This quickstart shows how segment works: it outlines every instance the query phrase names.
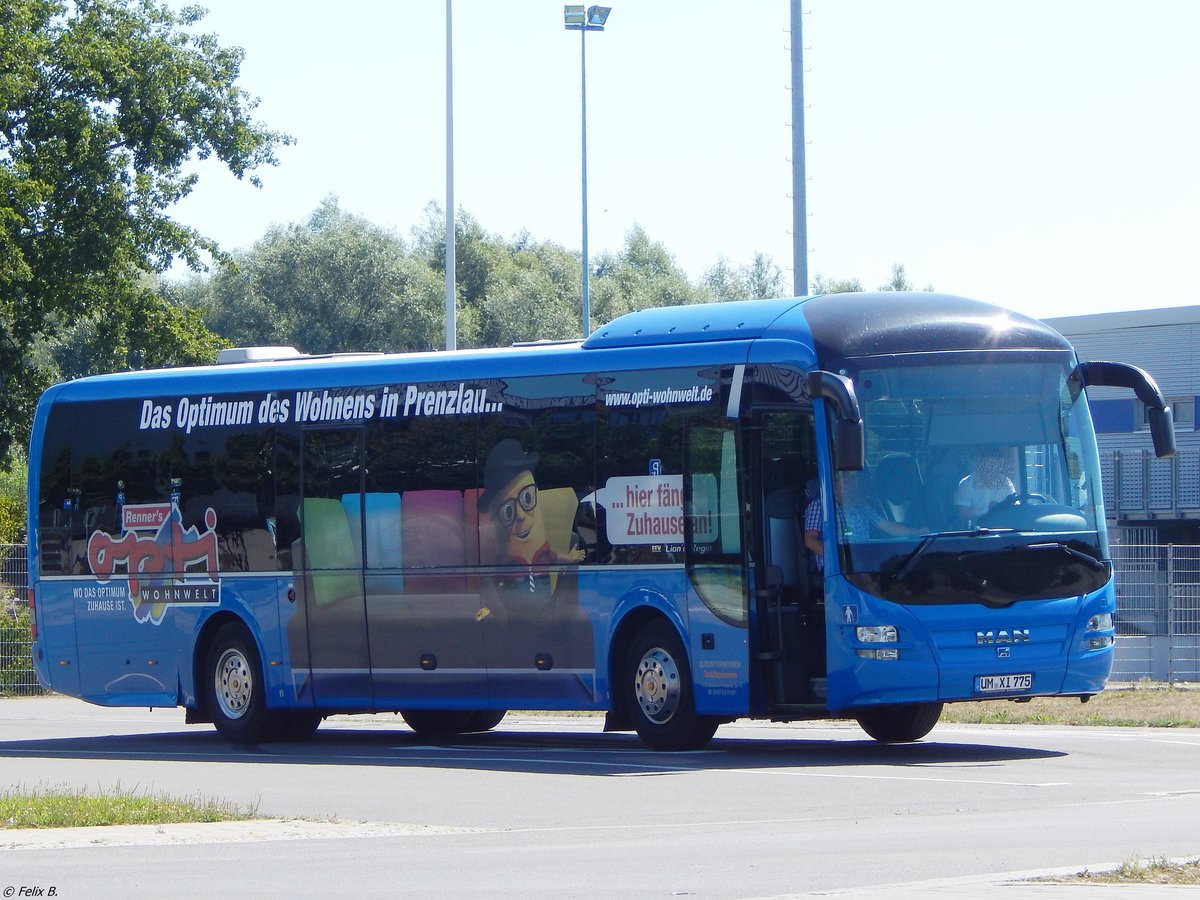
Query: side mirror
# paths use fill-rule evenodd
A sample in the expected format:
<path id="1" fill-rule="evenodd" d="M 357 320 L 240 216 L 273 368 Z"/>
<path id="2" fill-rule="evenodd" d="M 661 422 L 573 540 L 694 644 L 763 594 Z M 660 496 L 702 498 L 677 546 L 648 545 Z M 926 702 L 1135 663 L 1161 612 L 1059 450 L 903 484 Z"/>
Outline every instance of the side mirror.
<path id="1" fill-rule="evenodd" d="M 865 467 L 864 429 L 861 419 L 854 421 L 843 419 L 838 419 L 835 424 L 835 466 L 838 471 L 862 471 Z"/>
<path id="2" fill-rule="evenodd" d="M 1150 429 L 1156 456 L 1162 458 L 1176 455 L 1176 451 L 1173 416 L 1171 407 L 1159 408 L 1150 407 L 1148 411 Z"/>
<path id="3" fill-rule="evenodd" d="M 1156 456 L 1160 458 L 1171 457 L 1176 454 L 1176 448 L 1172 413 L 1154 379 L 1144 370 L 1128 364 L 1102 361 L 1093 361 L 1079 364 L 1078 370 L 1086 386 L 1107 386 L 1131 389 L 1148 409 L 1150 429 Z"/>
<path id="4" fill-rule="evenodd" d="M 807 392 L 810 397 L 820 397 L 831 401 L 836 418 L 834 429 L 835 453 L 834 464 L 837 471 L 860 471 L 865 468 L 865 450 L 864 427 L 853 384 L 849 378 L 827 371 L 818 370 L 808 373 L 806 384 Z"/>

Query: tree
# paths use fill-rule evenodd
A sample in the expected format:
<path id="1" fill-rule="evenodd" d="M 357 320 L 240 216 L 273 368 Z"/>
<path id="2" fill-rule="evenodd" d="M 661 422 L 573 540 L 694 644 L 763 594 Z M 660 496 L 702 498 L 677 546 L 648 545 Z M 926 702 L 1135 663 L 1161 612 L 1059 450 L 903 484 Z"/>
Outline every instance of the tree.
<path id="1" fill-rule="evenodd" d="M 861 281 L 857 279 L 833 279 L 819 273 L 814 276 L 811 287 L 813 295 L 859 292 L 863 290 Z"/>
<path id="2" fill-rule="evenodd" d="M 704 302 L 711 299 L 707 290 L 690 284 L 686 274 L 676 264 L 674 259 L 661 243 L 652 241 L 640 225 L 636 225 L 627 233 L 624 249 L 618 254 L 603 254 L 595 260 L 590 288 L 593 321 L 602 323 L 632 311 L 648 308 Z"/>
<path id="3" fill-rule="evenodd" d="M 26 522 L 27 500 L 27 465 L 23 448 L 16 448 L 13 454 L 14 458 L 12 467 L 8 472 L 0 473 L 0 544 L 20 543 L 24 537 Z"/>
<path id="4" fill-rule="evenodd" d="M 240 345 L 292 344 L 308 353 L 373 350 L 399 351 L 435 348 L 442 342 L 444 322 L 443 281 L 423 260 L 409 252 L 400 236 L 341 209 L 335 197 L 329 197 L 301 224 L 274 227 L 249 250 L 235 255 L 235 265 L 224 265 L 204 292 L 197 284 L 185 285 L 180 293 L 203 312 L 206 325 L 228 341 Z"/>
<path id="5" fill-rule="evenodd" d="M 212 363 L 220 349 L 229 344 L 206 328 L 198 311 L 186 307 L 173 298 L 169 285 L 161 294 L 153 276 L 144 275 L 139 281 L 125 285 L 123 290 L 110 295 L 108 308 L 90 310 L 58 333 L 48 349 L 56 365 L 56 378 L 74 378 L 132 368 L 155 368 Z"/>
<path id="6" fill-rule="evenodd" d="M 834 279 L 818 273 L 812 280 L 812 294 L 829 294 L 855 292 L 863 291 L 861 279 Z M 912 291 L 917 289 L 907 276 L 904 265 L 897 263 L 892 266 L 890 281 L 879 286 L 878 290 L 883 292 L 904 291 Z M 934 287 L 930 283 L 922 290 L 933 291 Z"/>
<path id="7" fill-rule="evenodd" d="M 534 241 L 526 231 L 509 240 L 488 233 L 472 215 L 458 210 L 455 221 L 458 346 L 506 346 L 519 341 L 578 338 L 580 334 L 579 299 L 581 290 L 579 258 L 555 244 Z M 413 231 L 415 253 L 420 255 L 445 283 L 445 215 L 437 203 L 427 206 L 425 224 Z"/>
<path id="8" fill-rule="evenodd" d="M 256 102 L 237 86 L 243 51 L 219 46 L 214 36 L 191 33 L 204 13 L 196 7 L 175 12 L 146 0 L 3 0 L 0 15 L 0 433 L 26 437 L 33 405 L 47 372 L 32 365 L 37 346 L 88 315 L 110 319 L 124 308 L 118 298 L 128 298 L 145 272 L 162 271 L 178 256 L 198 267 L 201 252 L 219 249 L 196 231 L 172 220 L 165 212 L 194 188 L 198 177 L 184 170 L 188 160 L 216 155 L 239 178 L 275 161 L 275 148 L 291 140 L 251 120 Z"/>
<path id="9" fill-rule="evenodd" d="M 578 338 L 581 334 L 580 296 L 581 292 L 581 273 L 577 256 L 554 244 L 530 242 L 525 234 L 505 248 L 507 252 L 500 257 L 490 273 L 482 297 L 466 297 L 468 308 L 475 307 L 479 312 L 477 346 L 505 346 L 519 341 Z"/>
<path id="10" fill-rule="evenodd" d="M 879 290 L 884 292 L 895 291 L 912 291 L 917 289 L 913 283 L 909 280 L 904 265 L 897 263 L 892 265 L 892 272 L 890 281 L 884 284 L 879 286 Z M 932 284 L 925 286 L 924 290 L 931 291 L 934 289 Z"/>
<path id="11" fill-rule="evenodd" d="M 751 264 L 734 269 L 724 257 L 714 266 L 705 272 L 701 282 L 715 300 L 740 300 L 774 298 L 788 295 L 789 290 L 785 283 L 782 270 L 770 257 L 757 252 Z"/>

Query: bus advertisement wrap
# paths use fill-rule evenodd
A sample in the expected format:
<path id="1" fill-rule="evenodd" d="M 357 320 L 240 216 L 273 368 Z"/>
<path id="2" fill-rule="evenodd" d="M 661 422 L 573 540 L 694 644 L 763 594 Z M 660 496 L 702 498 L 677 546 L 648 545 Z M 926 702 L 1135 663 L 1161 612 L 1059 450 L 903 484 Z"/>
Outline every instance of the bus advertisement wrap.
<path id="1" fill-rule="evenodd" d="M 274 358 L 261 347 L 246 362 L 79 379 L 48 390 L 37 408 L 29 457 L 30 602 L 36 627 L 34 666 L 46 687 L 108 705 L 185 705 L 189 722 L 211 722 L 235 744 L 304 738 L 335 712 L 397 712 L 422 736 L 493 729 L 509 708 L 604 711 L 607 730 L 633 730 L 655 750 L 703 747 L 721 723 L 742 716 L 786 721 L 850 716 L 879 741 L 917 741 L 933 728 L 946 701 L 1091 695 L 1104 688 L 1112 666 L 1115 596 L 1087 383 L 1132 389 L 1151 407 L 1160 393 L 1147 374 L 1113 363 L 1081 363 L 1067 341 L 1042 323 L 965 298 L 919 293 L 795 298 L 642 310 L 599 328 L 584 342 L 443 353 Z M 1156 429 L 1156 451 L 1171 453 L 1169 428 Z M 1022 634 L 1021 642 L 980 642 L 990 634 Z"/>

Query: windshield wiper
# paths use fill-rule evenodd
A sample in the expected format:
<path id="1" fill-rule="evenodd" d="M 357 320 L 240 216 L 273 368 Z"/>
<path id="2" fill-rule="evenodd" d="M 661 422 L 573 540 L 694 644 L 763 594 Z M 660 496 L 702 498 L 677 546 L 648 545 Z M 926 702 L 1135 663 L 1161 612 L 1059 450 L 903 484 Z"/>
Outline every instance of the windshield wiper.
<path id="1" fill-rule="evenodd" d="M 894 574 L 894 579 L 898 581 L 903 580 L 912 570 L 920 558 L 934 542 L 942 538 L 953 537 L 973 537 L 1015 533 L 1016 529 L 1010 528 L 994 528 L 979 527 L 969 530 L 949 531 L 932 533 L 925 535 L 917 546 L 909 555 Z"/>
<path id="2" fill-rule="evenodd" d="M 1037 550 L 1057 549 L 1083 562 L 1090 568 L 1097 571 L 1101 571 L 1106 569 L 1105 563 L 1090 554 L 1072 547 L 1061 541 L 1029 544 L 1028 549 Z"/>

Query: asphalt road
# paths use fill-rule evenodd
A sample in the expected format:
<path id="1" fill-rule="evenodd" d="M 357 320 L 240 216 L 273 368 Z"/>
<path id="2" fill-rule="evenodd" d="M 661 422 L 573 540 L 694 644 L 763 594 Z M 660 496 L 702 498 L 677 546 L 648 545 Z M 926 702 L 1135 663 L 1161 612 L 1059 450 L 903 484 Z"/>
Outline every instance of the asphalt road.
<path id="1" fill-rule="evenodd" d="M 21 835 L 0 831 L 0 894 L 30 896 L 109 897 L 251 895 L 258 897 L 767 897 L 1004 872 L 1091 866 L 1138 857 L 1200 855 L 1200 730 L 939 726 L 922 743 L 878 746 L 851 723 L 723 725 L 709 750 L 678 755 L 649 752 L 631 735 L 602 733 L 600 719 L 513 715 L 493 732 L 435 746 L 419 740 L 396 717 L 341 717 L 324 724 L 312 741 L 237 750 L 222 742 L 209 726 L 185 726 L 181 710 L 100 709 L 71 699 L 0 700 L 0 787 L 71 786 L 145 791 L 219 799 L 256 807 L 262 817 L 321 821 Z"/>

